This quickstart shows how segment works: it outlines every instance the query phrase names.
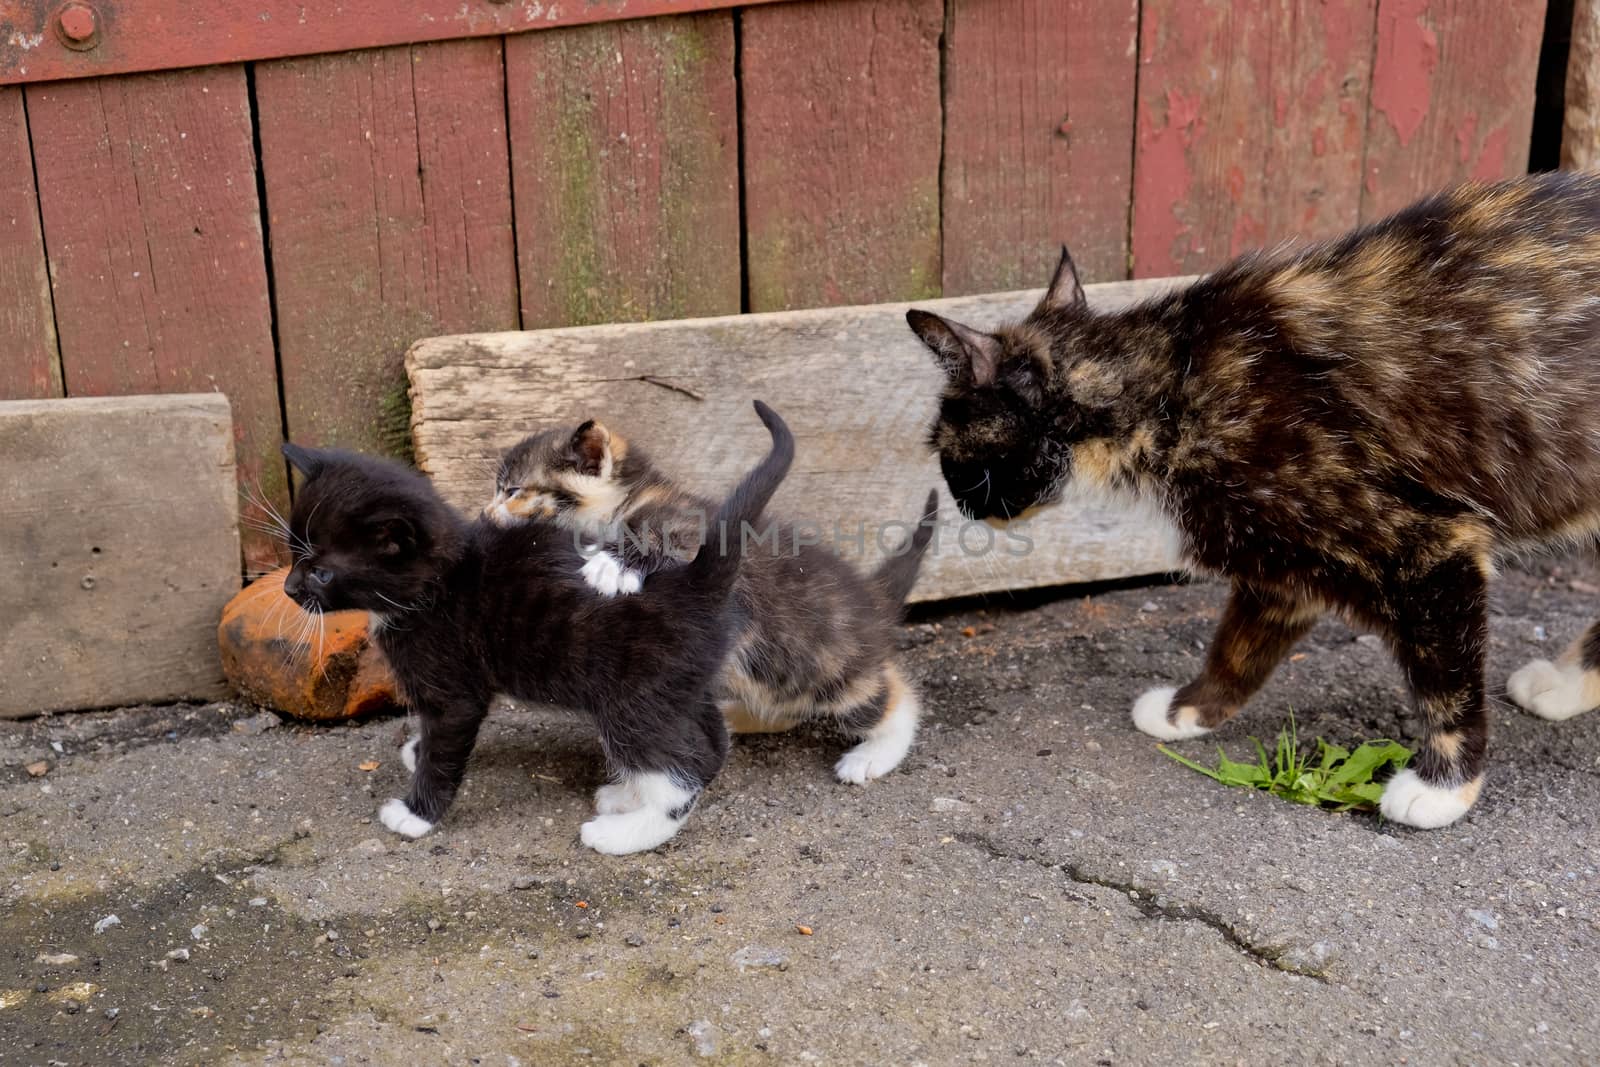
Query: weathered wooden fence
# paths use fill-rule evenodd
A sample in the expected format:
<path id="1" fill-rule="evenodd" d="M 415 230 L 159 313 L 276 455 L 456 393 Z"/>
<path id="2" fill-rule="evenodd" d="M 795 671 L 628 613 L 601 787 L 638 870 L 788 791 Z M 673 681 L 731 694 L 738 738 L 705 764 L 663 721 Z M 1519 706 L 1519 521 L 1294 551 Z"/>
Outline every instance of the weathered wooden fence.
<path id="1" fill-rule="evenodd" d="M 0 398 L 222 390 L 234 405 L 241 477 L 281 508 L 287 495 L 280 440 L 400 448 L 407 422 L 402 353 L 417 336 L 935 297 L 1038 285 L 1066 240 L 1091 281 L 1197 272 L 1251 245 L 1336 233 L 1455 179 L 1518 174 L 1526 162 L 1545 0 L 804 0 L 754 4 L 620 0 L 299 4 L 270 0 L 194 5 L 175 0 L 23 0 L 0 7 Z M 270 560 L 274 548 L 256 536 L 245 547 L 252 565 Z"/>

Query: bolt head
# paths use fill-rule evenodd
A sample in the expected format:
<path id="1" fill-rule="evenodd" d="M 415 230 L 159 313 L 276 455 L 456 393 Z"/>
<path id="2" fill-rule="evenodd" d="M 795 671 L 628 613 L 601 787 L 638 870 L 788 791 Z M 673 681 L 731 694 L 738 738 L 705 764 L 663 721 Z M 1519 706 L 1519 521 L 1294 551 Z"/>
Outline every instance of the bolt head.
<path id="1" fill-rule="evenodd" d="M 85 45 L 93 41 L 98 31 L 98 17 L 94 8 L 85 3 L 72 0 L 61 7 L 57 12 L 56 21 L 60 34 L 68 44 Z"/>

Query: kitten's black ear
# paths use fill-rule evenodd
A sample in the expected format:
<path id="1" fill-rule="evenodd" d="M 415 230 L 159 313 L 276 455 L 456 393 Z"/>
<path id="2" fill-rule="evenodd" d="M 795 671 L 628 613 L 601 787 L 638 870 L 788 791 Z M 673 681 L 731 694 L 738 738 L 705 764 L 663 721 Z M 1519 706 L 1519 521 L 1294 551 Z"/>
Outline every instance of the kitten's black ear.
<path id="1" fill-rule="evenodd" d="M 575 432 L 571 441 L 571 448 L 580 473 L 593 476 L 606 476 L 610 462 L 610 433 L 600 422 L 591 419 L 583 423 Z"/>
<path id="2" fill-rule="evenodd" d="M 999 338 L 919 309 L 912 309 L 907 312 L 908 325 L 932 352 L 948 376 L 955 381 L 969 381 L 976 386 L 987 386 L 994 382 L 1002 348 Z"/>
<path id="3" fill-rule="evenodd" d="M 1040 310 L 1073 310 L 1083 308 L 1086 304 L 1086 296 L 1077 276 L 1077 272 L 1068 248 L 1063 244 L 1059 261 L 1049 286 L 1039 305 Z"/>
<path id="4" fill-rule="evenodd" d="M 372 527 L 377 553 L 380 557 L 396 557 L 410 554 L 416 546 L 416 536 L 415 527 L 409 519 L 400 515 L 392 515 L 379 520 Z"/>
<path id="5" fill-rule="evenodd" d="M 308 478 L 315 477 L 319 472 L 323 463 L 322 455 L 316 450 L 307 448 L 291 443 L 285 443 L 282 447 L 282 454 L 286 457 L 293 468 L 299 471 Z"/>

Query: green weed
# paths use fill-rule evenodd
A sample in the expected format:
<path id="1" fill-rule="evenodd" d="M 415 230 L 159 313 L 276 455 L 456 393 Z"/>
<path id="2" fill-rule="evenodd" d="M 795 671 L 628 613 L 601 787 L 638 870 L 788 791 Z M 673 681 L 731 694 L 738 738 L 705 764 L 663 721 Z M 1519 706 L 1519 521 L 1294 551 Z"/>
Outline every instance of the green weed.
<path id="1" fill-rule="evenodd" d="M 1251 736 L 1258 757 L 1255 763 L 1240 763 L 1229 759 L 1219 746 L 1217 768 L 1208 768 L 1161 745 L 1159 750 L 1178 762 L 1225 785 L 1264 790 L 1292 802 L 1325 807 L 1335 811 L 1376 810 L 1388 773 L 1375 782 L 1374 778 L 1387 767 L 1391 773 L 1404 769 L 1414 753 L 1396 742 L 1385 739 L 1367 741 L 1353 750 L 1317 738 L 1315 754 L 1300 746 L 1293 716 L 1278 735 L 1274 753 L 1269 753 L 1260 740 Z"/>

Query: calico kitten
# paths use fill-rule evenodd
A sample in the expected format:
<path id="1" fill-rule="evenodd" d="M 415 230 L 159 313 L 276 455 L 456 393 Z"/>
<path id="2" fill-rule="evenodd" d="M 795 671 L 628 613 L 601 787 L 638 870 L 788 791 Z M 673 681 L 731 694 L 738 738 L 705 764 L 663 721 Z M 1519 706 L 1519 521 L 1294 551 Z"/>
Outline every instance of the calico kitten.
<path id="1" fill-rule="evenodd" d="M 1547 543 L 1592 542 L 1600 531 L 1600 176 L 1561 173 L 1447 191 L 1346 236 L 1287 253 L 1246 255 L 1186 289 L 1113 314 L 1090 311 L 1066 253 L 1040 305 L 1022 322 L 988 333 L 913 310 L 907 320 L 949 376 L 931 438 L 950 486 L 967 515 L 1011 517 L 1058 497 L 1068 482 L 1152 499 L 1176 525 L 1191 563 L 1231 578 L 1232 593 L 1200 675 L 1181 689 L 1153 688 L 1133 708 L 1138 728 L 1167 740 L 1202 735 L 1231 719 L 1323 612 L 1338 609 L 1385 635 L 1427 722 L 1425 744 L 1414 767 L 1389 781 L 1380 804 L 1384 817 L 1416 827 L 1440 827 L 1460 819 L 1479 795 L 1486 761 L 1485 683 L 1487 585 L 1498 555 Z M 1535 660 L 1511 676 L 1510 693 L 1524 708 L 1549 719 L 1565 718 L 1600 705 L 1600 628 L 1597 624 L 1558 665 Z"/>
<path id="2" fill-rule="evenodd" d="M 920 713 L 916 694 L 893 661 L 894 629 L 932 534 L 937 495 L 930 492 L 924 517 L 908 543 L 867 578 L 826 548 L 795 537 L 792 527 L 781 526 L 773 551 L 746 555 L 733 594 L 741 624 L 716 690 L 731 728 L 737 732 L 784 730 L 809 717 L 828 717 L 861 741 L 839 759 L 834 769 L 840 780 L 857 785 L 891 772 L 910 750 Z M 592 419 L 574 429 L 549 430 L 529 437 L 504 453 L 497 476 L 495 496 L 483 514 L 507 525 L 529 519 L 551 519 L 604 548 L 583 565 L 585 578 L 604 593 L 636 591 L 639 578 L 666 570 L 694 554 L 703 539 L 710 503 L 678 486 L 640 450 Z"/>
<path id="3" fill-rule="evenodd" d="M 495 693 L 586 710 L 593 716 L 613 782 L 596 792 L 596 817 L 582 826 L 581 841 L 598 851 L 617 855 L 655 847 L 674 835 L 727 756 L 727 728 L 708 690 L 733 640 L 730 594 L 740 563 L 744 524 L 755 523 L 793 461 L 793 437 L 776 414 L 757 401 L 757 410 L 772 436 L 771 452 L 715 511 L 713 535 L 688 564 L 658 576 L 641 595 L 622 598 L 597 596 L 577 574 L 581 558 L 564 531 L 540 519 L 510 527 L 464 519 L 444 502 L 426 477 L 387 460 L 286 445 L 283 451 L 307 479 L 296 496 L 290 527 L 297 558 L 283 588 L 304 608 L 315 611 L 369 610 L 376 638 L 422 728 L 402 756 L 414 773 L 407 798 L 387 801 L 378 814 L 387 828 L 413 838 L 427 832 L 442 818 L 458 790 L 482 720 Z"/>

